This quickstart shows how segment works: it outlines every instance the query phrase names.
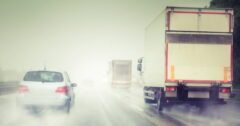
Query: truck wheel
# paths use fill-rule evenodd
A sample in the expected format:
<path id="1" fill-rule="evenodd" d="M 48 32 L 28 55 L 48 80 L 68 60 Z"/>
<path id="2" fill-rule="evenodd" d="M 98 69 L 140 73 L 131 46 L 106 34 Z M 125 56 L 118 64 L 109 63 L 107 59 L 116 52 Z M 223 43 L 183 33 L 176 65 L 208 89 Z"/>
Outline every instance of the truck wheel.
<path id="1" fill-rule="evenodd" d="M 219 99 L 217 103 L 220 105 L 224 105 L 228 103 L 223 99 Z"/>
<path id="2" fill-rule="evenodd" d="M 164 96 L 162 92 L 163 91 L 159 91 L 159 94 L 157 100 L 157 109 L 158 111 L 162 111 L 164 106 Z"/>

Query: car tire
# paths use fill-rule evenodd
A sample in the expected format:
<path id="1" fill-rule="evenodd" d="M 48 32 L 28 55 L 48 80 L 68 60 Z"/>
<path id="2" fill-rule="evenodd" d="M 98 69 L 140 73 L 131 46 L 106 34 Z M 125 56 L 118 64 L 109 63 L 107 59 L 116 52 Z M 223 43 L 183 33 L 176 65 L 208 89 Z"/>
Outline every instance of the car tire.
<path id="1" fill-rule="evenodd" d="M 69 114 L 70 112 L 71 106 L 70 101 L 67 101 L 63 108 L 64 113 Z"/>
<path id="2" fill-rule="evenodd" d="M 73 98 L 71 100 L 71 106 L 74 106 L 75 104 L 75 95 L 73 95 Z"/>

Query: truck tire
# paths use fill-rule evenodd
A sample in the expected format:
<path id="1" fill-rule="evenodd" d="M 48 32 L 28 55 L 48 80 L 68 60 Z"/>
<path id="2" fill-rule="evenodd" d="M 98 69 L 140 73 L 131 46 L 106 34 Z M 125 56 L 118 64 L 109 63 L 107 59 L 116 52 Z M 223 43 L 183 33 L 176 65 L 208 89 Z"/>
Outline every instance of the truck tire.
<path id="1" fill-rule="evenodd" d="M 165 103 L 164 102 L 164 95 L 162 90 L 161 89 L 158 93 L 157 102 L 157 109 L 158 111 L 162 111 Z"/>

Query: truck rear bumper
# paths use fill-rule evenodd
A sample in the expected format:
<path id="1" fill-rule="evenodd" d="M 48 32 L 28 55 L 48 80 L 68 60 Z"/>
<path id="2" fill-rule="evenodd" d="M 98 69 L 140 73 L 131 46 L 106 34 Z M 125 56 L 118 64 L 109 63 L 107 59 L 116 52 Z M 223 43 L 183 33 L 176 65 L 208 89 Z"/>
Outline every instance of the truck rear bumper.
<path id="1" fill-rule="evenodd" d="M 175 90 L 171 91 L 167 91 L 166 89 L 165 96 L 166 97 L 175 97 L 181 99 L 193 99 L 197 98 L 204 99 L 229 99 L 231 96 L 231 87 L 226 87 L 222 85 L 212 85 L 211 87 L 189 86 L 183 85 L 180 85 L 176 86 L 168 86 L 165 88 L 172 88 Z"/>
<path id="2" fill-rule="evenodd" d="M 197 91 L 188 91 L 187 95 L 188 97 L 188 99 L 195 98 L 209 99 L 210 97 L 210 92 L 208 91 L 201 91 L 203 92 Z M 219 93 L 218 98 L 221 99 L 229 99 L 231 97 L 231 93 Z M 165 97 L 177 97 L 177 92 L 166 92 L 165 95 Z"/>
<path id="3" fill-rule="evenodd" d="M 197 86 L 192 86 L 180 85 L 176 86 L 172 85 L 171 86 L 161 87 L 163 88 L 155 87 L 144 87 L 144 98 L 147 99 L 151 100 L 156 102 L 158 97 L 157 97 L 160 90 L 160 89 L 164 90 L 164 97 L 167 101 L 165 102 L 185 102 L 183 103 L 190 102 L 217 102 L 227 100 L 232 97 L 231 91 L 231 87 L 230 87 L 223 85 L 212 85 L 211 87 Z"/>
<path id="4" fill-rule="evenodd" d="M 190 98 L 182 100 L 180 100 L 176 98 L 166 98 L 165 100 L 165 104 L 170 104 L 168 105 L 172 104 L 170 105 L 175 104 L 226 104 L 227 102 L 223 99 L 213 100 L 205 98 Z"/>

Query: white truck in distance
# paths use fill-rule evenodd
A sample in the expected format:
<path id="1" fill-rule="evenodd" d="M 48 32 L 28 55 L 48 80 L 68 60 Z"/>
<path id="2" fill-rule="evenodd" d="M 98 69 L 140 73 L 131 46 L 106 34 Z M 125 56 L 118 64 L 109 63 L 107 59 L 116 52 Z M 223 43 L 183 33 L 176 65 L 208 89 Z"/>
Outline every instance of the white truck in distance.
<path id="1" fill-rule="evenodd" d="M 130 60 L 112 60 L 111 64 L 112 74 L 112 78 L 111 82 L 113 87 L 121 86 L 125 86 L 129 87 L 131 86 L 132 74 L 132 61 Z"/>
<path id="2" fill-rule="evenodd" d="M 233 10 L 228 8 L 224 9 L 196 8 L 174 7 L 168 7 L 159 15 L 146 27 L 145 32 L 144 63 L 142 62 L 143 58 L 139 59 L 138 70 L 143 73 L 144 85 L 144 99 L 146 103 L 157 103 L 159 112 L 165 106 L 175 103 L 186 103 L 191 102 L 196 103 L 201 102 L 225 103 L 225 100 L 230 98 L 232 86 L 232 67 L 233 31 Z M 144 69 L 140 67 L 144 65 Z"/>

